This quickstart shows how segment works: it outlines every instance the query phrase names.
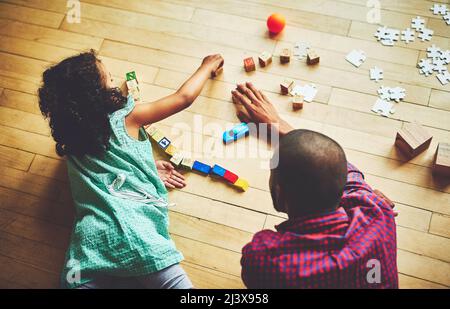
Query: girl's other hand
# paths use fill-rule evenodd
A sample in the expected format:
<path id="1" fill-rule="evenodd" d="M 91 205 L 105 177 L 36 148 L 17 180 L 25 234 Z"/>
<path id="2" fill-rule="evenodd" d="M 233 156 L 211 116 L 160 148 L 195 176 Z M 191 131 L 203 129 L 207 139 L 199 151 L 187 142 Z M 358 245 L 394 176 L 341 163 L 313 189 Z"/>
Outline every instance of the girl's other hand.
<path id="1" fill-rule="evenodd" d="M 202 67 L 203 66 L 207 67 L 210 72 L 211 73 L 212 73 L 216 72 L 219 68 L 223 66 L 224 62 L 224 61 L 223 57 L 219 54 L 213 54 L 215 55 L 210 55 L 204 58 L 202 63 Z"/>
<path id="2" fill-rule="evenodd" d="M 157 160 L 155 163 L 157 168 L 158 174 L 160 178 L 163 182 L 166 187 L 170 189 L 178 188 L 182 188 L 186 186 L 186 184 L 184 176 L 175 170 L 172 164 L 169 162 L 161 160 Z"/>

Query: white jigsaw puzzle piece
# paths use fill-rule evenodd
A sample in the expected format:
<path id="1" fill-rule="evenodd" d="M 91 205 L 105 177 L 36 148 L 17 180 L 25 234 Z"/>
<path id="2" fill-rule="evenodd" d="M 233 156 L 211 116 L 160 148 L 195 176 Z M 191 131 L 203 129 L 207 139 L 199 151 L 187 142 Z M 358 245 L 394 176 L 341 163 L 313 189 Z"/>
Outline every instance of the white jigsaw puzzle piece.
<path id="1" fill-rule="evenodd" d="M 382 86 L 378 89 L 378 93 L 381 99 L 384 100 L 389 100 L 390 98 L 390 88 Z"/>
<path id="2" fill-rule="evenodd" d="M 432 38 L 433 33 L 434 35 L 434 31 L 430 29 L 424 28 L 420 31 L 420 32 L 418 36 L 421 40 L 422 42 L 426 41 L 430 41 Z"/>
<path id="3" fill-rule="evenodd" d="M 396 88 L 391 88 L 389 91 L 390 95 L 390 99 L 395 101 L 398 103 L 405 98 L 406 94 L 406 90 L 404 88 L 398 87 L 394 87 Z"/>
<path id="4" fill-rule="evenodd" d="M 393 108 L 393 104 L 385 100 L 381 99 L 377 99 L 377 100 L 372 108 L 372 111 L 385 117 L 386 117 L 390 116 L 388 115 L 394 112 Z"/>
<path id="5" fill-rule="evenodd" d="M 449 83 L 450 81 L 450 74 L 447 69 L 445 71 L 441 73 L 436 75 L 437 79 L 441 82 L 442 85 L 445 85 Z"/>
<path id="6" fill-rule="evenodd" d="M 434 68 L 434 66 L 431 59 L 421 59 L 421 60 L 418 64 L 419 72 L 424 75 L 427 76 L 433 74 Z"/>
<path id="7" fill-rule="evenodd" d="M 448 11 L 443 17 L 443 18 L 447 25 L 450 25 L 450 11 Z"/>
<path id="8" fill-rule="evenodd" d="M 402 33 L 401 38 L 402 41 L 405 41 L 406 44 L 410 43 L 415 41 L 415 31 L 414 31 L 409 28 L 407 28 L 407 29 L 401 32 Z"/>
<path id="9" fill-rule="evenodd" d="M 425 28 L 425 20 L 418 16 L 416 18 L 412 19 L 411 28 L 412 28 L 417 31 L 419 31 Z"/>
<path id="10" fill-rule="evenodd" d="M 359 67 L 366 59 L 366 57 L 364 51 L 360 50 L 353 50 L 346 56 L 346 60 L 352 64 L 356 67 Z"/>
<path id="11" fill-rule="evenodd" d="M 370 78 L 371 80 L 375 80 L 377 83 L 380 80 L 382 80 L 384 76 L 384 74 L 383 70 L 377 67 L 375 67 L 370 69 Z"/>
<path id="12" fill-rule="evenodd" d="M 434 44 L 428 48 L 427 49 L 427 57 L 430 58 L 440 58 L 442 53 L 441 49 L 435 46 L 437 45 Z"/>
<path id="13" fill-rule="evenodd" d="M 430 9 L 433 13 L 435 15 L 442 14 L 440 15 L 445 15 L 447 12 L 447 8 L 445 4 L 439 5 L 441 4 L 434 4 Z"/>
<path id="14" fill-rule="evenodd" d="M 318 91 L 316 86 L 313 84 L 307 84 L 303 86 L 296 85 L 291 91 L 290 94 L 293 96 L 297 95 L 301 95 L 304 97 L 304 101 L 308 102 L 312 102 L 314 99 Z"/>

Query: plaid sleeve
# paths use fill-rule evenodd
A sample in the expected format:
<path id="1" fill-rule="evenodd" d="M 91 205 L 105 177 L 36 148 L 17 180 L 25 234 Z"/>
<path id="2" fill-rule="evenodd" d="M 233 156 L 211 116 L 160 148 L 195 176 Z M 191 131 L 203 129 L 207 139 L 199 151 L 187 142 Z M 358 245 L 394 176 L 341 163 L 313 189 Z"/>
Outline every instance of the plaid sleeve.
<path id="1" fill-rule="evenodd" d="M 364 190 L 370 192 L 374 191 L 372 189 L 366 182 L 363 174 L 357 167 L 350 163 L 347 163 L 347 168 L 348 172 L 347 177 L 347 182 L 344 188 L 344 196 L 345 196 L 352 193 L 356 191 Z"/>

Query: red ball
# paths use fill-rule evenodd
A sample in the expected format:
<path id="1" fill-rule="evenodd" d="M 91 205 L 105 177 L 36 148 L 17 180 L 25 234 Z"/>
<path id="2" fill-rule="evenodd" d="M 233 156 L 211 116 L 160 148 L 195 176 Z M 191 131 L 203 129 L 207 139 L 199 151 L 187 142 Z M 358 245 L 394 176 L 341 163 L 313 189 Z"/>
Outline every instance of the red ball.
<path id="1" fill-rule="evenodd" d="M 286 21 L 284 16 L 280 14 L 276 13 L 269 16 L 269 18 L 267 20 L 267 26 L 269 30 L 270 33 L 277 34 L 283 30 L 285 26 Z"/>

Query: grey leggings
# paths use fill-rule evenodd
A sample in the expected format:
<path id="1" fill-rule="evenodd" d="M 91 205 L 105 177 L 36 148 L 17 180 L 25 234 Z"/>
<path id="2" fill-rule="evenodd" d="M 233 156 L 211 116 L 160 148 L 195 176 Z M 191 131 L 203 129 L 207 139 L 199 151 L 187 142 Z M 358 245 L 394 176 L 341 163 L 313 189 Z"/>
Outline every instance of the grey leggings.
<path id="1" fill-rule="evenodd" d="M 192 289 L 193 285 L 184 270 L 179 264 L 175 264 L 160 271 L 143 276 L 133 277 L 116 277 L 104 275 L 96 277 L 97 278 L 78 287 L 78 289 Z"/>

